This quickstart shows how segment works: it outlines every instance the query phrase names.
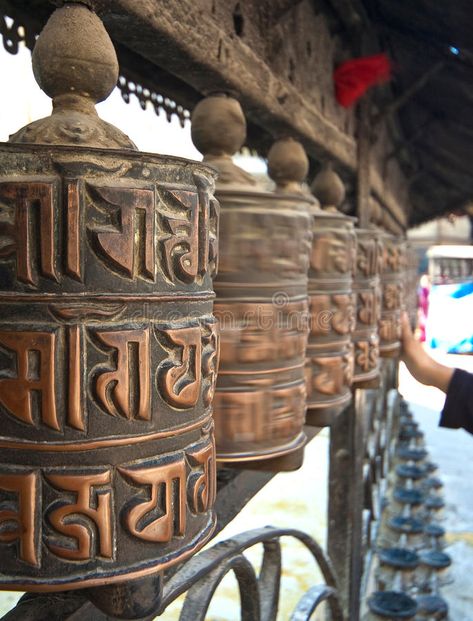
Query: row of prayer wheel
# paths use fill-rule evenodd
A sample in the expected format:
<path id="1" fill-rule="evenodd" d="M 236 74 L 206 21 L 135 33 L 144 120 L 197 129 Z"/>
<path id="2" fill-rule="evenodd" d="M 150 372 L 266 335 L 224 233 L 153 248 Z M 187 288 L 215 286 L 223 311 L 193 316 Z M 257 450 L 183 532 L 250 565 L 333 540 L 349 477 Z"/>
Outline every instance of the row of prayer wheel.
<path id="1" fill-rule="evenodd" d="M 302 189 L 308 162 L 301 146 L 293 140 L 277 141 L 269 155 L 269 171 L 277 190 L 263 189 L 231 160 L 245 140 L 245 119 L 237 101 L 226 96 L 209 96 L 194 109 L 192 138 L 204 156 L 204 163 L 138 152 L 127 136 L 98 117 L 93 104 L 106 98 L 116 83 L 118 67 L 113 46 L 99 18 L 84 5 L 67 3 L 53 14 L 34 48 L 33 65 L 38 84 L 53 100 L 53 115 L 25 126 L 0 147 L 0 420 L 0 584 L 1 588 L 48 591 L 97 586 L 150 575 L 185 559 L 209 540 L 215 524 L 216 462 L 279 463 L 282 470 L 299 464 L 303 454 L 305 413 L 314 424 L 351 400 L 351 386 L 376 386 L 380 357 L 398 354 L 404 258 L 404 243 L 377 230 L 355 230 L 355 220 L 337 211 L 345 192 L 338 176 L 328 168 L 318 175 L 313 189 L 319 200 Z M 301 457 L 287 465 L 284 458 Z"/>

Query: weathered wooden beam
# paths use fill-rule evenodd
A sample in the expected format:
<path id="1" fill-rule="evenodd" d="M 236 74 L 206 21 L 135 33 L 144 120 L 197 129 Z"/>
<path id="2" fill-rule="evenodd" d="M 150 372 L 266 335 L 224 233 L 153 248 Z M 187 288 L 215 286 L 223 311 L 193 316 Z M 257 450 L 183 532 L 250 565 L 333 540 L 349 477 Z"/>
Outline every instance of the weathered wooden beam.
<path id="1" fill-rule="evenodd" d="M 360 228 L 365 228 L 369 225 L 370 217 L 370 198 L 371 148 L 369 118 L 369 100 L 361 101 L 360 110 L 360 115 L 358 137 L 357 199 L 357 210 L 358 224 Z"/>
<path id="2" fill-rule="evenodd" d="M 236 93 L 249 119 L 265 129 L 273 136 L 290 133 L 301 140 L 311 155 L 324 159 L 329 155 L 338 165 L 353 171 L 356 167 L 356 147 L 354 139 L 325 117 L 318 106 L 288 79 L 278 77 L 257 53 L 242 39 L 236 36 L 230 37 L 220 23 L 212 17 L 210 10 L 204 10 L 200 4 L 186 0 L 170 3 L 163 0 L 143 0 L 139 3 L 132 0 L 93 0 L 93 5 L 99 13 L 113 39 L 122 43 L 145 58 L 172 73 L 203 94 L 212 91 L 228 91 Z"/>
<path id="3" fill-rule="evenodd" d="M 359 47 L 361 42 L 364 20 L 359 7 L 355 7 L 353 0 L 329 0 L 329 2 L 346 31 L 347 35 L 352 42 L 355 49 Z"/>
<path id="4" fill-rule="evenodd" d="M 303 89 L 292 83 L 288 76 L 276 74 L 245 39 L 227 32 L 220 21 L 212 15 L 211 6 L 203 0 L 198 4 L 187 0 L 172 4 L 163 0 L 146 0 L 138 3 L 133 0 L 88 0 L 101 16 L 127 65 L 131 51 L 142 62 L 130 63 L 141 76 L 141 69 L 150 77 L 150 67 L 155 67 L 153 74 L 157 89 L 162 80 L 164 89 L 172 97 L 177 88 L 184 105 L 192 106 L 199 94 L 217 90 L 233 91 L 241 100 L 251 126 L 272 137 L 291 135 L 301 140 L 311 157 L 316 161 L 332 160 L 343 176 L 354 178 L 357 168 L 357 146 L 354 138 L 324 112 L 324 105 L 312 98 L 311 89 Z M 383 177 L 374 170 L 371 176 L 372 192 L 381 198 L 382 202 L 398 222 L 405 222 L 405 216 L 397 197 L 388 192 Z M 294 3 L 282 0 L 278 3 L 268 5 L 272 16 L 286 17 L 300 5 L 307 12 L 308 0 L 299 0 Z M 303 60 L 297 64 L 307 72 L 317 71 L 315 63 L 320 65 L 320 57 L 311 61 Z M 327 98 L 327 81 L 319 89 L 322 100 Z M 45 9 L 50 6 L 47 0 L 37 0 L 37 6 Z M 269 40 L 267 29 L 261 32 L 261 40 Z M 22 0 L 17 3 L 20 11 L 27 10 Z M 1 6 L 10 7 L 8 0 L 0 0 Z M 331 72 L 330 62 L 325 69 Z M 311 32 L 312 25 L 305 32 Z"/>
<path id="5" fill-rule="evenodd" d="M 446 61 L 442 60 L 434 64 L 407 88 L 395 99 L 388 104 L 373 121 L 377 124 L 389 116 L 391 116 L 403 106 L 436 75 L 447 65 Z"/>
<path id="6" fill-rule="evenodd" d="M 440 120 L 436 117 L 432 116 L 419 126 L 419 128 L 410 136 L 404 140 L 397 142 L 391 152 L 387 154 L 384 160 L 385 164 L 392 159 L 397 159 L 401 152 L 405 149 L 413 144 L 423 136 L 435 123 Z"/>
<path id="7" fill-rule="evenodd" d="M 331 158 L 340 169 L 356 174 L 357 165 L 357 146 L 353 137 L 345 133 L 323 114 L 319 106 L 289 80 L 278 77 L 257 53 L 238 36 L 231 37 L 212 16 L 210 11 L 202 10 L 198 4 L 185 0 L 171 4 L 163 0 L 144 0 L 139 3 L 132 0 L 90 0 L 101 15 L 111 36 L 150 61 L 172 73 L 201 93 L 223 90 L 236 93 L 250 121 L 263 128 L 273 136 L 292 135 L 300 140 L 312 157 L 322 160 Z M 405 226 L 406 216 L 394 196 L 388 192 L 381 176 L 375 171 L 372 176 L 372 191 L 380 197 L 393 218 Z"/>
<path id="8" fill-rule="evenodd" d="M 427 160 L 437 161 L 444 169 L 449 171 L 449 175 L 452 172 L 465 175 L 465 182 L 467 182 L 467 188 L 471 183 L 471 166 L 470 159 L 462 158 L 461 154 L 457 154 L 435 143 L 435 152 L 432 154 L 432 145 L 427 141 L 421 141 L 421 146 L 423 150 L 423 158 Z"/>

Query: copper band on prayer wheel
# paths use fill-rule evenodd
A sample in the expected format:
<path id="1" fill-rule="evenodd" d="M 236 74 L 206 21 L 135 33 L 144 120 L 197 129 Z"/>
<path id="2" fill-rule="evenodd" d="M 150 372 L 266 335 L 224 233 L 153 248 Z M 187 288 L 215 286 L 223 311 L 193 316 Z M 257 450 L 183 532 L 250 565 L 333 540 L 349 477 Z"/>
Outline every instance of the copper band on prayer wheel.
<path id="1" fill-rule="evenodd" d="M 213 531 L 216 468 L 211 405 L 217 370 L 218 340 L 217 325 L 212 313 L 212 276 L 215 271 L 218 206 L 213 196 L 215 173 L 200 163 L 135 152 L 128 138 L 96 117 L 79 95 L 66 100 L 49 85 L 47 92 L 61 99 L 52 116 L 24 128 L 13 137 L 14 143 L 0 145 L 0 449 L 0 584 L 1 588 L 48 591 L 94 586 L 150 574 L 186 558 L 203 545 Z M 74 62 L 75 49 L 68 58 L 69 41 L 56 37 L 50 25 L 62 28 L 73 41 L 76 31 L 92 48 L 97 42 L 109 51 L 112 46 L 98 18 L 83 6 L 75 4 L 58 9 L 38 41 L 39 56 L 51 39 L 57 48 L 54 62 Z M 80 80 L 81 69 L 60 81 L 65 90 Z"/>

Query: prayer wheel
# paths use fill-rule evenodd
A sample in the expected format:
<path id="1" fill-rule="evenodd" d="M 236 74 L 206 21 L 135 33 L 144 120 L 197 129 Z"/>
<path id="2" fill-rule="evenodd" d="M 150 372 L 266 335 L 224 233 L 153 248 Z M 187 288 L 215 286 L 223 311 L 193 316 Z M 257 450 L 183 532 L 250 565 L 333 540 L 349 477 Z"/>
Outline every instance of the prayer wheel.
<path id="1" fill-rule="evenodd" d="M 405 300 L 406 310 L 408 314 L 412 329 L 415 329 L 417 325 L 418 305 L 418 296 L 419 278 L 418 274 L 419 262 L 418 256 L 415 249 L 412 245 L 408 244 L 406 248 L 406 296 Z"/>
<path id="2" fill-rule="evenodd" d="M 37 41 L 33 56 L 34 75 L 43 90 L 53 98 L 53 114 L 14 133 L 9 143 L 0 145 L 0 447 L 0 587 L 9 590 L 50 591 L 96 586 L 152 574 L 186 558 L 202 546 L 213 532 L 216 466 L 211 407 L 217 368 L 218 334 L 212 311 L 212 277 L 216 268 L 218 206 L 213 196 L 215 173 L 205 164 L 139 152 L 124 134 L 98 117 L 93 104 L 106 98 L 117 82 L 118 64 L 113 46 L 99 18 L 84 5 L 73 3 L 56 10 Z"/>
<path id="3" fill-rule="evenodd" d="M 378 324 L 380 317 L 380 291 L 379 278 L 380 266 L 379 247 L 377 235 L 374 229 L 356 229 L 356 247 L 355 276 L 353 284 L 356 317 L 354 331 L 352 337 L 354 348 L 354 366 L 353 385 L 358 388 L 376 388 L 379 384 L 379 347 Z"/>
<path id="4" fill-rule="evenodd" d="M 397 357 L 400 351 L 401 323 L 401 313 L 403 308 L 405 290 L 404 286 L 406 261 L 405 260 L 405 240 L 388 234 L 380 234 L 380 243 L 382 250 L 381 287 L 381 315 L 379 325 L 380 347 L 380 356 L 387 358 Z"/>
<path id="5" fill-rule="evenodd" d="M 313 194 L 321 201 L 322 209 L 313 204 L 311 215 L 313 235 L 309 274 L 310 327 L 307 355 L 308 424 L 321 425 L 329 422 L 330 417 L 350 402 L 354 363 L 352 337 L 355 320 L 355 305 L 353 291 L 353 277 L 356 247 L 356 239 L 354 229 L 354 219 L 339 212 L 337 208 L 344 199 L 345 191 L 341 178 L 328 166 L 318 174 L 312 187 Z"/>
<path id="6" fill-rule="evenodd" d="M 220 323 L 221 339 L 221 353 L 214 408 L 218 460 L 224 463 L 264 469 L 290 469 L 300 466 L 303 446 L 306 440 L 303 430 L 306 407 L 306 395 L 304 365 L 307 340 L 307 274 L 311 237 L 307 200 L 300 196 L 279 192 L 269 192 L 258 187 L 254 178 L 232 162 L 232 155 L 241 148 L 246 136 L 246 122 L 239 103 L 231 97 L 215 95 L 202 100 L 192 113 L 192 135 L 194 143 L 204 156 L 204 161 L 216 167 L 219 172 L 216 192 L 221 208 L 219 243 L 220 253 L 219 274 L 215 281 L 216 298 L 214 312 Z"/>

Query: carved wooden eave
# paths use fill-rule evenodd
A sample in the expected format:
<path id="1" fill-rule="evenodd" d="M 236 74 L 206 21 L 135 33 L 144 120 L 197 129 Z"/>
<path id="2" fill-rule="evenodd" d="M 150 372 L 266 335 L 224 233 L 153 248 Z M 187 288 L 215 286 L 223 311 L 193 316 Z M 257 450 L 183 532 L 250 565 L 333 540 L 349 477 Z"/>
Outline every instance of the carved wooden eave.
<path id="1" fill-rule="evenodd" d="M 149 100 L 158 112 L 163 109 L 169 118 L 176 113 L 183 124 L 201 96 L 216 90 L 232 91 L 240 99 L 249 122 L 247 146 L 265 156 L 273 139 L 289 134 L 302 141 L 311 159 L 311 175 L 317 171 L 321 161 L 332 159 L 347 185 L 349 197 L 357 186 L 357 216 L 363 215 L 360 205 L 369 203 L 369 196 L 379 204 L 383 213 L 376 223 L 396 233 L 405 226 L 407 213 L 410 225 L 462 208 L 473 198 L 473 187 L 467 168 L 472 132 L 469 116 L 470 71 L 473 55 L 468 36 L 468 0 L 460 0 L 448 6 L 427 0 L 412 5 L 370 0 L 206 0 L 171 2 L 160 0 L 79 0 L 93 6 L 103 18 L 117 48 L 121 71 L 120 87 L 125 101 L 135 94 L 143 108 Z M 335 104 L 332 77 L 333 67 L 347 58 L 386 49 L 394 62 L 395 74 L 391 86 L 375 89 L 367 126 L 376 134 L 365 155 L 358 139 L 365 133 L 358 115 Z M 37 33 L 54 7 L 48 0 L 0 0 L 0 10 L 23 25 L 28 24 L 26 43 L 31 48 Z M 15 54 L 15 23 L 11 30 L 0 22 L 5 47 Z M 365 213 L 362 220 L 373 219 Z"/>
<path id="2" fill-rule="evenodd" d="M 265 155 L 273 138 L 291 134 L 302 142 L 313 163 L 313 171 L 325 160 L 332 160 L 349 187 L 354 185 L 357 176 L 358 160 L 356 135 L 358 122 L 354 112 L 344 110 L 335 102 L 332 79 L 333 67 L 344 58 L 357 55 L 350 47 L 353 41 L 340 19 L 331 8 L 309 0 L 298 2 L 240 2 L 243 22 L 235 22 L 236 6 L 217 0 L 166 2 L 162 0 L 145 0 L 138 3 L 131 0 L 86 0 L 100 15 L 117 47 L 121 68 L 126 70 L 127 77 L 136 75 L 136 83 L 154 87 L 156 91 L 174 99 L 180 106 L 191 108 L 203 94 L 223 90 L 236 93 L 249 120 L 248 145 Z M 399 179 L 396 162 L 391 162 L 387 178 L 380 166 L 370 166 L 370 189 L 385 211 L 386 215 L 382 224 L 394 232 L 400 232 L 406 225 L 407 196 Z M 43 22 L 52 7 L 46 0 L 20 0 L 13 5 L 9 0 L 1 0 L 0 5 L 5 11 Z M 390 144 L 382 146 L 382 152 L 393 150 Z M 244 33 L 237 34 L 238 27 L 244 27 Z"/>
<path id="3" fill-rule="evenodd" d="M 319 161 L 329 159 L 334 160 L 340 169 L 350 179 L 357 169 L 357 145 L 353 132 L 344 131 L 343 126 L 349 124 L 353 127 L 353 113 L 344 111 L 335 103 L 331 78 L 334 60 L 333 54 L 326 55 L 324 68 L 327 72 L 325 84 L 318 84 L 322 102 L 317 100 L 304 84 L 293 84 L 290 78 L 276 73 L 252 47 L 236 35 L 230 37 L 221 22 L 213 16 L 209 2 L 191 2 L 186 0 L 176 3 L 147 0 L 137 3 L 132 0 L 94 0 L 93 4 L 101 15 L 112 37 L 158 66 L 164 67 L 200 93 L 223 90 L 237 93 L 248 119 L 255 125 L 265 130 L 269 136 L 292 135 L 303 143 L 310 156 Z M 387 220 L 391 228 L 397 232 L 406 225 L 406 216 L 399 199 L 386 185 L 379 170 L 373 169 L 371 173 L 371 189 L 390 214 Z M 304 25 L 300 16 L 299 25 L 305 34 L 329 28 L 311 9 L 311 2 L 300 3 L 299 13 L 304 11 L 304 20 L 310 20 Z M 316 58 L 311 64 L 305 58 L 295 70 L 303 74 L 315 69 Z M 324 104 L 338 111 L 331 117 L 323 112 Z M 290 57 L 290 50 L 281 49 L 278 53 Z M 261 39 L 270 34 L 261 32 Z M 292 44 L 284 41 L 285 48 Z"/>
<path id="4" fill-rule="evenodd" d="M 247 116 L 271 134 L 284 133 L 290 129 L 301 137 L 314 155 L 326 158 L 327 152 L 344 167 L 353 168 L 356 163 L 356 145 L 353 138 L 327 119 L 300 89 L 276 75 L 258 54 L 237 36 L 229 39 L 228 34 L 209 12 L 204 12 L 198 3 L 185 0 L 178 3 L 157 2 L 150 0 L 138 3 L 128 0 L 110 2 L 99 0 L 95 3 L 112 37 L 159 66 L 163 66 L 201 93 L 224 90 L 237 93 Z M 140 36 L 134 36 L 135 30 Z"/>

